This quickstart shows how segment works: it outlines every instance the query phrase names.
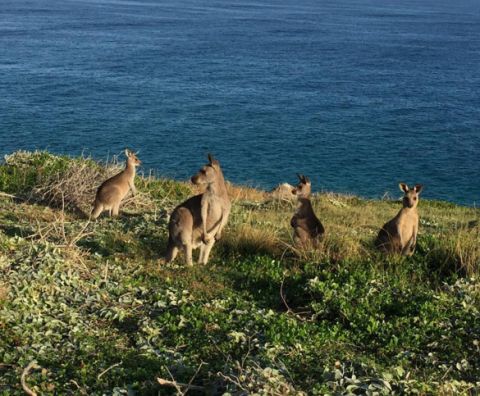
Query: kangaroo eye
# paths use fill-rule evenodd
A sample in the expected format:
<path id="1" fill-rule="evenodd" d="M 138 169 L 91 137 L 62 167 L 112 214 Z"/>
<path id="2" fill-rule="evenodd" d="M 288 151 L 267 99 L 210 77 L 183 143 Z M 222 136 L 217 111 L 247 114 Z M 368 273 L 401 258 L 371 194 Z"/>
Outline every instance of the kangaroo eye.
<path id="1" fill-rule="evenodd" d="M 417 197 L 412 198 L 415 200 L 417 200 Z"/>

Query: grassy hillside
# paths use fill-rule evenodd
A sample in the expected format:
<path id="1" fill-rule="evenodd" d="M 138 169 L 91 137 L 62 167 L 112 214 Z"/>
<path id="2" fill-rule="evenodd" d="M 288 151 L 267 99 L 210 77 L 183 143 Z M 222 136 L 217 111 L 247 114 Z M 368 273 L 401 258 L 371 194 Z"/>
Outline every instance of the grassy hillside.
<path id="1" fill-rule="evenodd" d="M 0 395 L 24 394 L 21 383 L 40 394 L 111 395 L 204 394 L 259 395 L 388 394 L 478 394 L 480 387 L 480 247 L 479 210 L 446 203 L 421 200 L 419 206 L 421 221 L 417 252 L 412 258 L 384 257 L 373 250 L 373 240 L 380 226 L 400 209 L 400 201 L 375 201 L 323 193 L 314 198 L 315 209 L 329 233 L 318 252 L 301 252 L 293 248 L 289 220 L 296 205 L 270 200 L 264 191 L 229 186 L 233 203 L 232 214 L 223 240 L 215 246 L 209 265 L 188 268 L 179 261 L 167 266 L 161 259 L 166 248 L 168 215 L 174 206 L 193 193 L 189 185 L 150 177 L 138 177 L 136 182 L 140 195 L 127 201 L 119 219 L 103 218 L 89 225 L 84 214 L 89 212 L 95 189 L 103 179 L 119 170 L 114 163 L 106 167 L 89 159 L 60 157 L 45 153 L 16 153 L 7 157 L 0 170 L 0 252 Z M 32 361 L 37 362 L 30 371 L 24 370 Z"/>

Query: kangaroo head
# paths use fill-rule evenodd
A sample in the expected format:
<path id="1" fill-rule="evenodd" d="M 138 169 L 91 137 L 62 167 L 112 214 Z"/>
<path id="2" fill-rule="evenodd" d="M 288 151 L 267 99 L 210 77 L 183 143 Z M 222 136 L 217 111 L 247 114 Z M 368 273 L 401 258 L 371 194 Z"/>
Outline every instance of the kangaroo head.
<path id="1" fill-rule="evenodd" d="M 136 154 L 127 149 L 125 149 L 125 154 L 127 157 L 127 164 L 133 167 L 139 166 L 141 165 L 141 161 L 138 158 Z"/>
<path id="2" fill-rule="evenodd" d="M 298 177 L 300 182 L 299 183 L 296 187 L 292 189 L 292 194 L 296 195 L 299 198 L 307 198 L 310 196 L 311 190 L 311 183 L 309 178 L 303 175 L 297 174 Z"/>
<path id="3" fill-rule="evenodd" d="M 219 167 L 219 162 L 216 160 L 209 154 L 208 157 L 209 163 L 203 166 L 196 174 L 191 177 L 191 182 L 196 185 L 201 185 L 210 184 L 214 183 L 217 179 L 217 174 Z"/>
<path id="4" fill-rule="evenodd" d="M 406 183 L 400 183 L 399 186 L 401 191 L 403 191 L 405 195 L 404 194 L 403 201 L 403 207 L 411 208 L 415 208 L 417 206 L 419 198 L 419 195 L 423 188 L 423 186 L 419 184 L 415 185 L 411 190 Z"/>

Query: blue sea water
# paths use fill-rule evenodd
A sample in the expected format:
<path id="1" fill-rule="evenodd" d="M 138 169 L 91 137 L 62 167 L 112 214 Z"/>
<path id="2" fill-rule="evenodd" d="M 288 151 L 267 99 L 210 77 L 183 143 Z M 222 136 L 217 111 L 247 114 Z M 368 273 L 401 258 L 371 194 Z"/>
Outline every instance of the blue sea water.
<path id="1" fill-rule="evenodd" d="M 223 166 L 228 180 L 268 188 L 285 181 L 295 183 L 297 171 L 310 176 L 314 189 L 357 194 L 368 197 L 380 197 L 386 192 L 398 197 L 398 181 L 425 184 L 425 197 L 472 205 L 480 199 L 480 1 L 472 0 L 124 0 L 0 0 L 0 155 L 19 149 L 43 149 L 75 155 L 85 152 L 103 160 L 127 146 L 140 151 L 145 170 L 156 169 L 159 174 L 185 180 L 203 164 L 208 151 L 216 154 Z"/>

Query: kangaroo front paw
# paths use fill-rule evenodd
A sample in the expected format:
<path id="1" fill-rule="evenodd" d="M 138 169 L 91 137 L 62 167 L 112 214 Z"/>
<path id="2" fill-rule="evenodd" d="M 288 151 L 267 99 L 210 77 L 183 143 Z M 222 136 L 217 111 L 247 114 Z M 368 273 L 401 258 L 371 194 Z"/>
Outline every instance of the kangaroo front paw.
<path id="1" fill-rule="evenodd" d="M 202 242 L 206 245 L 210 243 L 211 241 L 211 237 L 209 235 L 203 234 L 202 237 Z"/>

